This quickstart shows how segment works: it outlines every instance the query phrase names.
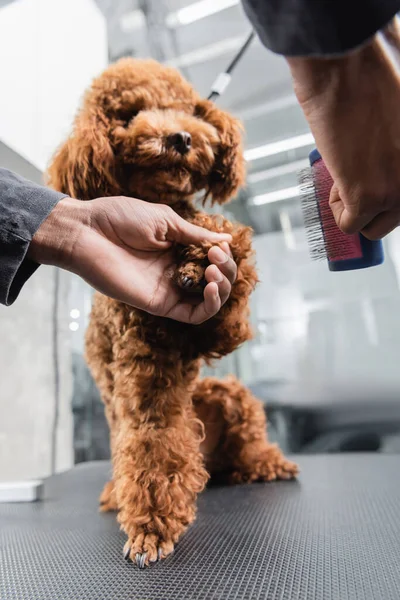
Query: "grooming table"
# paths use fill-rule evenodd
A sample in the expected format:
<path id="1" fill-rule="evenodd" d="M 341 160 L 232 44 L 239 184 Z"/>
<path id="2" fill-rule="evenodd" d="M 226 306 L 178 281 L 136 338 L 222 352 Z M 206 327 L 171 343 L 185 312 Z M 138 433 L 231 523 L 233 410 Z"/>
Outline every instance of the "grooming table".
<path id="1" fill-rule="evenodd" d="M 174 555 L 163 562 L 143 571 L 122 559 L 123 537 L 112 514 L 98 514 L 97 497 L 110 472 L 109 462 L 87 463 L 46 481 L 45 500 L 34 504 L 0 504 L 0 600 L 240 600 L 400 600 L 400 455 L 337 455 L 300 457 L 301 476 L 298 482 L 282 482 L 230 488 L 212 487 L 199 498 L 198 519 L 178 545 Z"/>

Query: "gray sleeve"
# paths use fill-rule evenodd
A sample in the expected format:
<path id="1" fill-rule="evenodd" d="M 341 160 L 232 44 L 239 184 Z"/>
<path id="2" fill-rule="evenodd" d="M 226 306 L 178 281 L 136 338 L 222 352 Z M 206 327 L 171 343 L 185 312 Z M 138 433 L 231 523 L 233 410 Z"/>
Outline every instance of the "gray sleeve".
<path id="1" fill-rule="evenodd" d="M 287 56 L 331 56 L 343 54 L 361 45 L 387 24 L 400 10 L 400 0 L 242 0 L 245 11 L 264 45 L 274 52 Z"/>
<path id="2" fill-rule="evenodd" d="M 67 195 L 50 190 L 28 181 L 10 171 L 0 168 L 0 303 L 8 306 L 14 302 L 24 284 L 40 265 L 26 258 L 26 254 L 32 238 L 42 223 L 50 213 L 59 200 Z"/>

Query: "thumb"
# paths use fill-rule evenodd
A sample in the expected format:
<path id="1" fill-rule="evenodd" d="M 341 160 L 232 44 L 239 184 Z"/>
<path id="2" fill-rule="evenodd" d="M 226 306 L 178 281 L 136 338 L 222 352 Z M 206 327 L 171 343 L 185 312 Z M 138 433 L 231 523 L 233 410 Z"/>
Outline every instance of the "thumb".
<path id="1" fill-rule="evenodd" d="M 333 215 L 337 225 L 344 234 L 353 234 L 361 231 L 371 220 L 374 216 L 363 214 L 365 215 L 358 215 L 354 209 L 350 210 L 343 201 L 340 195 L 338 187 L 334 184 L 330 193 L 329 205 L 333 213 Z"/>
<path id="2" fill-rule="evenodd" d="M 174 217 L 169 223 L 168 231 L 166 237 L 167 240 L 179 243 L 185 245 L 196 244 L 200 244 L 203 242 L 209 242 L 213 244 L 218 244 L 224 242 L 231 242 L 233 237 L 229 234 L 213 232 L 188 222 L 176 214 Z"/>

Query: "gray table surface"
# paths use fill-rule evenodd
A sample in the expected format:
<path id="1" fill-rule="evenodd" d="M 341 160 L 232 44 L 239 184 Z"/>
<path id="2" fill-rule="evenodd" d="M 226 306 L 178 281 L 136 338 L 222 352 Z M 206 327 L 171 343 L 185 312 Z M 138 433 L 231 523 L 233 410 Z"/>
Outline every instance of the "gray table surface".
<path id="1" fill-rule="evenodd" d="M 0 504 L 0 600 L 203 600 L 251 599 L 282 600 L 345 600 L 349 599 L 400 600 L 400 457 L 396 455 L 358 455 L 300 456 L 301 475 L 298 482 L 282 482 L 229 488 L 212 487 L 199 497 L 198 519 L 181 541 L 172 557 L 144 571 L 125 563 L 122 557 L 124 535 L 119 531 L 114 515 L 97 513 L 97 496 L 110 471 L 109 463 L 87 463 L 47 480 L 45 500 L 34 504 Z"/>

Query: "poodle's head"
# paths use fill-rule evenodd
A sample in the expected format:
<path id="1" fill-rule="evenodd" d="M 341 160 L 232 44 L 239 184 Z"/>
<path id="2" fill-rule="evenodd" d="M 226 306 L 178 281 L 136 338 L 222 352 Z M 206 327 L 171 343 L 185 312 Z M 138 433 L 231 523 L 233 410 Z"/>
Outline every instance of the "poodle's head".
<path id="1" fill-rule="evenodd" d="M 231 116 L 218 108 L 211 102 L 201 98 L 177 71 L 150 60 L 123 59 L 107 69 L 92 85 L 86 95 L 82 108 L 75 121 L 73 133 L 57 153 L 49 169 L 50 185 L 76 198 L 85 199 L 110 195 L 129 195 L 151 201 L 172 204 L 186 199 L 201 190 L 215 202 L 223 203 L 229 200 L 244 182 L 244 163 L 239 123 Z"/>

